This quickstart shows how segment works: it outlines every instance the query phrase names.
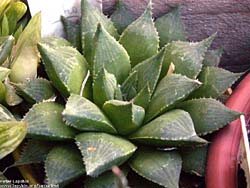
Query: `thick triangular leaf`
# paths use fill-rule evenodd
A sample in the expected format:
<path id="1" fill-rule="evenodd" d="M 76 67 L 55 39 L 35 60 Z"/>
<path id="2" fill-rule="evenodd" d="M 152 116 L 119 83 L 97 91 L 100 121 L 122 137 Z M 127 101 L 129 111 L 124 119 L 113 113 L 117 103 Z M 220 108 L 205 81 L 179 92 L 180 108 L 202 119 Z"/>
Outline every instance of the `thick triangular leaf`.
<path id="1" fill-rule="evenodd" d="M 22 97 L 23 96 L 28 102 L 33 103 L 42 102 L 42 101 L 50 99 L 54 97 L 55 96 L 55 92 L 53 87 L 50 82 L 50 81 L 47 80 L 42 78 L 38 78 L 36 79 L 30 80 L 29 82 L 23 83 L 15 84 L 15 86 Z"/>
<path id="2" fill-rule="evenodd" d="M 87 99 L 78 95 L 72 94 L 68 99 L 65 110 L 63 112 L 63 117 L 67 124 L 77 129 L 85 131 L 98 131 L 110 133 L 116 133 L 115 129 L 110 122 L 98 107 L 93 103 Z"/>
<path id="3" fill-rule="evenodd" d="M 137 148 L 133 144 L 126 140 L 122 138 L 114 136 L 104 133 L 83 133 L 76 136 L 76 142 L 82 154 L 87 174 L 93 177 L 95 177 L 104 172 L 111 169 L 115 165 L 120 165 L 126 161 L 134 152 Z"/>
<path id="4" fill-rule="evenodd" d="M 9 27 L 9 33 L 12 34 L 13 34 L 16 28 L 17 23 L 23 16 L 26 12 L 27 11 L 27 7 L 24 2 L 16 1 L 18 2 L 13 2 L 9 7 L 6 12 L 6 15 L 8 19 Z"/>
<path id="5" fill-rule="evenodd" d="M 62 16 L 61 18 L 62 24 L 63 22 L 64 30 L 66 35 L 66 39 L 76 48 L 80 51 L 82 51 L 81 38 L 81 32 L 80 23 L 72 21 L 68 18 Z"/>
<path id="6" fill-rule="evenodd" d="M 172 74 L 168 76 L 166 76 L 162 79 L 158 85 L 149 105 L 147 109 L 146 114 L 145 120 L 146 122 L 152 119 L 158 115 L 163 113 L 170 109 L 171 108 L 177 103 L 186 98 L 192 91 L 198 87 L 199 87 L 200 83 L 198 81 L 190 79 L 185 76 L 180 75 L 176 74 Z"/>
<path id="7" fill-rule="evenodd" d="M 17 95 L 16 92 L 15 88 L 9 83 L 9 79 L 8 81 L 5 81 L 4 86 L 5 84 L 6 91 L 5 98 L 5 102 L 10 106 L 15 106 L 19 104 L 23 101 L 22 98 Z"/>
<path id="8" fill-rule="evenodd" d="M 21 23 L 20 25 L 15 32 L 14 35 L 13 35 L 16 40 L 17 42 L 20 36 L 23 31 L 23 26 Z"/>
<path id="9" fill-rule="evenodd" d="M 185 41 L 187 37 L 185 31 L 184 26 L 181 20 L 180 13 L 180 7 L 176 7 L 170 12 L 160 17 L 155 21 L 155 25 L 159 34 L 160 40 L 160 46 L 163 47 L 164 45 L 173 41 Z"/>
<path id="10" fill-rule="evenodd" d="M 0 122 L 0 159 L 1 159 L 10 153 L 14 151 L 23 140 L 25 138 L 27 131 L 27 124 L 26 122 L 8 121 L 6 122 Z"/>
<path id="11" fill-rule="evenodd" d="M 109 118 L 112 122 L 118 133 L 122 135 L 126 135 L 136 130 L 142 125 L 145 113 L 144 109 L 142 107 L 135 105 L 131 102 L 122 101 L 116 100 L 111 100 L 109 101 L 108 101 L 104 104 L 103 109 L 105 113 Z"/>
<path id="12" fill-rule="evenodd" d="M 81 21 L 82 43 L 82 46 L 83 52 L 88 62 L 91 62 L 91 55 L 93 47 L 94 37 L 94 35 L 96 31 L 98 23 L 102 23 L 101 24 L 110 34 L 116 38 L 118 37 L 118 33 L 113 24 L 99 9 L 99 8 L 94 6 L 91 2 L 91 0 L 82 0 L 81 3 L 81 14 L 82 12 Z"/>
<path id="13" fill-rule="evenodd" d="M 15 119 L 13 115 L 11 113 L 7 108 L 0 104 L 0 122 L 7 121 L 15 121 Z"/>
<path id="14" fill-rule="evenodd" d="M 136 20 L 125 29 L 120 38 L 120 42 L 124 47 L 127 51 L 130 57 L 132 67 L 146 59 L 147 59 L 156 54 L 159 47 L 159 39 L 158 34 L 154 26 L 154 23 L 152 17 L 151 5 L 151 1 L 149 1 L 149 3 L 144 13 Z"/>
<path id="15" fill-rule="evenodd" d="M 10 69 L 0 66 L 0 81 L 3 81 L 7 78 L 11 71 Z"/>
<path id="16" fill-rule="evenodd" d="M 6 88 L 4 84 L 0 81 L 0 103 L 3 103 L 5 99 L 6 92 Z"/>
<path id="17" fill-rule="evenodd" d="M 35 104 L 29 111 L 25 116 L 23 119 L 24 121 L 28 122 L 29 126 L 28 127 L 28 134 L 27 136 L 31 138 L 39 138 L 49 140 L 63 140 L 70 139 L 74 138 L 76 131 L 70 127 L 65 124 L 62 119 L 62 112 L 64 108 L 63 106 L 54 102 L 42 102 L 44 103 Z"/>
<path id="18" fill-rule="evenodd" d="M 149 88 L 149 85 L 147 84 L 132 100 L 132 102 L 136 105 L 143 107 L 145 109 L 147 109 L 147 107 L 150 101 L 151 97 L 151 92 Z"/>
<path id="19" fill-rule="evenodd" d="M 194 98 L 209 97 L 216 98 L 223 94 L 228 88 L 232 86 L 233 83 L 238 80 L 242 73 L 233 73 L 224 69 L 216 67 L 214 67 L 208 66 L 210 67 L 205 67 L 202 71 L 199 76 L 199 81 L 203 82 L 202 83 L 201 87 L 196 90 L 191 94 L 190 98 Z"/>
<path id="20" fill-rule="evenodd" d="M 21 82 L 25 82 L 28 80 L 35 78 L 37 75 L 37 66 L 40 59 L 39 52 L 38 54 L 37 45 L 39 41 L 40 43 L 41 37 L 41 13 L 36 13 L 38 14 L 34 15 L 20 36 L 16 44 L 15 49 L 12 54 L 15 57 L 11 65 L 12 70 L 10 76 L 10 80 L 13 82 L 17 83 Z"/>
<path id="21" fill-rule="evenodd" d="M 208 145 L 206 145 L 206 146 L 194 148 L 188 149 L 181 151 L 182 160 L 183 160 L 182 166 L 182 170 L 186 172 L 194 174 L 200 176 L 204 176 L 205 174 L 207 157 L 208 149 Z"/>
<path id="22" fill-rule="evenodd" d="M 118 0 L 116 4 L 116 10 L 112 13 L 111 18 L 111 19 L 113 22 L 119 33 L 122 33 L 124 29 L 136 19 L 133 13 L 129 7 L 128 6 L 126 2 L 127 1 L 122 0 Z"/>
<path id="23" fill-rule="evenodd" d="M 141 176 L 153 182 L 163 186 L 167 188 L 178 188 L 179 180 L 181 169 L 181 165 L 182 161 L 180 156 L 177 152 L 173 151 L 160 151 L 141 149 L 142 150 L 138 150 L 130 161 L 130 165 L 133 170 Z"/>
<path id="24" fill-rule="evenodd" d="M 223 127 L 240 116 L 240 113 L 231 110 L 218 101 L 214 99 L 208 98 L 203 98 L 199 99 L 195 99 L 183 102 L 177 107 L 183 109 L 188 112 L 191 116 L 194 123 L 195 129 L 198 135 L 205 135 L 212 132 L 217 130 Z"/>
<path id="25" fill-rule="evenodd" d="M 138 79 L 138 75 L 136 71 L 135 71 L 131 73 L 130 74 L 126 80 L 124 82 L 121 87 L 121 89 L 123 96 L 125 100 L 130 100 L 136 96 L 138 91 L 137 92 Z"/>
<path id="26" fill-rule="evenodd" d="M 215 50 L 208 50 L 206 54 L 205 55 L 203 62 L 203 65 L 206 66 L 213 66 L 218 67 L 223 53 L 223 49 L 221 48 L 219 48 Z"/>
<path id="27" fill-rule="evenodd" d="M 52 48 L 55 48 L 53 49 L 57 48 L 69 46 L 72 46 L 71 43 L 66 40 L 66 39 L 58 37 L 43 37 L 41 41 L 42 44 L 45 44 Z"/>
<path id="28" fill-rule="evenodd" d="M 0 65 L 4 63 L 4 62 L 10 54 L 14 43 L 14 39 L 15 40 L 13 36 L 7 36 L 3 37 L 0 37 Z"/>
<path id="29" fill-rule="evenodd" d="M 182 110 L 173 110 L 164 114 L 145 125 L 137 131 L 130 136 L 130 139 L 137 142 L 149 145 L 162 146 L 190 146 L 196 144 L 203 144 L 207 142 L 196 135 L 192 119 L 188 113 Z"/>
<path id="30" fill-rule="evenodd" d="M 14 164 L 14 166 L 24 165 L 38 163 L 45 161 L 46 158 L 49 152 L 55 144 L 52 143 L 54 142 L 43 141 L 34 139 L 30 139 L 24 147 L 20 157 Z"/>
<path id="31" fill-rule="evenodd" d="M 45 164 L 45 170 L 48 182 L 48 184 L 52 184 L 54 185 L 58 184 L 61 186 L 63 186 L 74 180 L 79 177 L 85 173 L 85 169 L 80 151 L 73 145 L 63 145 L 61 146 L 55 146 L 49 153 L 46 159 Z"/>
<path id="32" fill-rule="evenodd" d="M 40 52 L 42 56 L 43 62 L 47 73 L 54 86 L 65 96 L 67 96 L 71 93 L 80 94 L 82 84 L 87 74 L 88 70 L 88 66 L 86 61 L 82 55 L 75 48 L 67 46 L 59 47 L 50 46 L 44 43 L 38 46 Z"/>
<path id="33" fill-rule="evenodd" d="M 148 59 L 136 65 L 132 70 L 132 72 L 137 72 L 137 75 L 138 81 L 136 85 L 137 85 L 137 91 L 141 91 L 145 86 L 145 83 L 148 83 L 149 88 L 151 93 L 152 94 L 155 88 L 159 78 L 161 70 L 163 58 L 164 58 L 165 49 L 162 49 L 159 53 Z"/>
<path id="34" fill-rule="evenodd" d="M 131 67 L 128 54 L 127 53 L 123 46 L 118 43 L 105 29 L 106 28 L 102 27 L 99 23 L 94 39 L 95 45 L 94 43 L 93 57 L 92 55 L 93 61 L 93 73 L 94 78 L 100 72 L 102 68 L 105 68 L 109 73 L 114 74 L 118 82 L 118 83 L 122 83 L 127 77 L 130 71 Z"/>
<path id="35" fill-rule="evenodd" d="M 193 79 L 197 77 L 201 70 L 203 65 L 202 63 L 206 52 L 209 47 L 215 36 L 216 35 L 212 35 L 212 36 L 199 42 L 192 43 L 188 42 L 176 41 L 169 43 L 166 47 L 166 52 L 165 57 L 163 63 L 163 69 L 161 75 L 166 75 L 169 66 L 171 62 L 175 65 L 175 73 L 185 75 L 188 77 Z"/>
<path id="36" fill-rule="evenodd" d="M 1 29 L 0 33 L 1 32 L 0 34 L 1 36 L 5 36 L 9 35 L 9 26 L 8 19 L 5 13 L 2 19 L 2 23 L 0 29 Z"/>
<path id="37" fill-rule="evenodd" d="M 98 105 L 101 108 L 106 101 L 111 100 L 115 98 L 115 94 L 117 87 L 117 83 L 116 79 L 114 75 L 109 73 L 104 69 L 102 69 L 99 73 L 94 81 L 93 86 L 93 97 L 94 103 Z"/>
<path id="38" fill-rule="evenodd" d="M 121 181 L 114 173 L 110 172 L 106 172 L 95 178 L 88 177 L 85 182 L 85 188 L 130 188 L 126 186 L 125 187 L 123 186 Z M 127 173 L 126 169 L 121 172 L 125 174 L 124 176 L 128 174 Z"/>
<path id="39" fill-rule="evenodd" d="M 1 19 L 6 10 L 9 5 L 11 1 L 12 0 L 1 0 L 0 3 L 0 19 Z"/>

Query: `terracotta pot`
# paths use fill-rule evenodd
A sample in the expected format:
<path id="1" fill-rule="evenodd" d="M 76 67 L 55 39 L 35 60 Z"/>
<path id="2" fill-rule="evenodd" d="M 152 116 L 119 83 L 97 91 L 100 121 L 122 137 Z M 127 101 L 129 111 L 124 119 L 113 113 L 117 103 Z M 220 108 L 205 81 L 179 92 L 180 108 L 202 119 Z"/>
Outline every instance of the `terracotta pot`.
<path id="1" fill-rule="evenodd" d="M 242 137 L 240 120 L 237 119 L 221 130 L 215 135 L 210 146 L 208 154 L 208 159 L 206 173 L 206 188 L 238 188 L 238 157 L 240 142 Z M 227 106 L 232 109 L 246 114 L 250 112 L 250 76 L 248 73 L 240 83 L 226 103 L 226 107 Z"/>

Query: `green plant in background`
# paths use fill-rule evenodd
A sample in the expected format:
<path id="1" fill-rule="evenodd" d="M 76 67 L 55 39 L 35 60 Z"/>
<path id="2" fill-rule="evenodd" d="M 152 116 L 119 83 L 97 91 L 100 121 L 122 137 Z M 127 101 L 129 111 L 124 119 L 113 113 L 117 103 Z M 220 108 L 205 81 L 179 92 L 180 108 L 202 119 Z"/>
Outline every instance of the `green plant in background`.
<path id="1" fill-rule="evenodd" d="M 22 102 L 22 98 L 17 95 L 14 87 L 12 86 L 15 84 L 30 85 L 29 79 L 33 82 L 37 82 L 32 80 L 36 77 L 39 58 L 39 54 L 37 48 L 37 44 L 40 40 L 41 36 L 40 25 L 40 14 L 38 14 L 31 19 L 26 27 L 27 17 L 25 15 L 27 8 L 25 4 L 19 1 L 5 0 L 0 1 L 0 76 L 0 103 L 8 107 L 17 105 Z M 1 150 L 0 158 L 2 158 L 13 151 L 22 141 L 25 138 L 27 130 L 27 123 L 22 121 L 16 121 L 16 119 L 5 107 L 1 105 L 0 126 L 0 152 Z"/>
<path id="2" fill-rule="evenodd" d="M 38 45 L 44 67 L 50 81 L 32 76 L 20 71 L 28 67 L 20 62 L 22 69 L 17 62 L 12 68 L 10 78 L 19 95 L 24 99 L 26 104 L 33 105 L 19 123 L 28 124 L 27 133 L 28 141 L 20 158 L 14 165 L 20 165 L 44 162 L 47 184 L 59 184 L 62 188 L 80 177 L 87 175 L 84 183 L 87 188 L 126 187 L 125 183 L 121 186 L 121 180 L 110 172 L 113 166 L 123 165 L 125 176 L 131 169 L 144 178 L 161 186 L 174 188 L 178 187 L 181 170 L 203 176 L 208 142 L 202 137 L 219 129 L 238 117 L 239 113 L 229 109 L 217 100 L 241 75 L 217 67 L 220 56 L 216 51 L 208 51 L 215 35 L 198 42 L 188 42 L 180 17 L 178 8 L 156 20 L 152 20 L 151 3 L 150 1 L 144 13 L 130 24 L 122 22 L 118 19 L 128 16 L 125 5 L 119 0 L 118 8 L 111 17 L 114 23 L 87 0 L 82 0 L 81 7 L 82 11 L 81 26 L 69 27 L 72 23 L 63 17 L 63 21 L 70 42 L 60 38 L 44 38 Z M 7 122 L 13 118 L 10 111 L 1 106 L 5 119 L 0 120 Z M 35 44 L 31 42 L 26 44 Z"/>

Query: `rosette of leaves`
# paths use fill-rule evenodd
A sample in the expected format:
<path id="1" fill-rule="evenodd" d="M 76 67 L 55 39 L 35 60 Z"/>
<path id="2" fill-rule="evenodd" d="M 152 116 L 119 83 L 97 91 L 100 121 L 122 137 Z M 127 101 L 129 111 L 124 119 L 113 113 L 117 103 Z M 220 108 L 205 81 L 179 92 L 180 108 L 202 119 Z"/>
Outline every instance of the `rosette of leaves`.
<path id="1" fill-rule="evenodd" d="M 28 102 L 35 103 L 21 120 L 28 124 L 27 133 L 28 142 L 24 149 L 20 159 L 15 164 L 20 165 L 44 162 L 46 177 L 45 182 L 49 184 L 58 184 L 63 187 L 77 180 L 88 188 L 121 187 L 127 187 L 119 182 L 119 178 L 110 172 L 113 166 L 128 166 L 136 173 L 159 186 L 178 188 L 181 170 L 203 176 L 208 142 L 202 137 L 221 128 L 238 117 L 239 113 L 231 110 L 226 107 L 218 100 L 231 85 L 238 79 L 241 74 L 232 73 L 216 66 L 218 64 L 210 57 L 218 54 L 208 50 L 213 39 L 214 35 L 199 42 L 188 42 L 181 22 L 178 8 L 156 20 L 152 19 L 152 6 L 150 2 L 141 16 L 135 20 L 130 18 L 130 24 L 115 22 L 119 16 L 128 16 L 125 6 L 121 1 L 112 19 L 115 24 L 88 0 L 82 0 L 81 35 L 81 44 L 82 52 L 77 51 L 75 43 L 71 40 L 80 38 L 69 36 L 74 47 L 64 39 L 56 38 L 44 38 L 38 46 L 46 73 L 56 91 L 57 100 L 46 100 L 46 92 L 40 92 L 39 99 L 45 99 L 37 101 L 34 94 L 35 90 L 26 88 L 33 85 L 17 85 L 22 97 Z M 70 27 L 65 27 L 66 31 L 70 34 Z M 125 170 L 125 174 L 129 174 L 129 170 Z M 116 31 L 117 26 L 121 35 Z M 124 29 L 125 24 L 129 25 Z"/>

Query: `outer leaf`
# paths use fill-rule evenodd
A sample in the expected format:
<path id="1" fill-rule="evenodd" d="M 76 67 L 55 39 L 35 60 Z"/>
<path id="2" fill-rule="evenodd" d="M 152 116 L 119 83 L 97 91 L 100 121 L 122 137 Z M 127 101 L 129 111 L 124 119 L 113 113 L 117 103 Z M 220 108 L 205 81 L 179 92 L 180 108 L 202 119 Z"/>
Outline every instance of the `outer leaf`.
<path id="1" fill-rule="evenodd" d="M 108 101 L 104 104 L 103 109 L 104 111 L 113 123 L 117 131 L 122 135 L 126 135 L 136 130 L 142 125 L 145 113 L 144 109 L 142 107 L 135 105 L 131 102 L 120 101 L 116 100 L 112 100 Z"/>
<path id="2" fill-rule="evenodd" d="M 144 126 L 130 136 L 130 139 L 134 140 L 141 143 L 149 145 L 164 146 L 188 146 L 196 144 L 203 144 L 207 142 L 196 135 L 192 119 L 188 113 L 182 110 L 173 110 L 166 113 L 157 118 Z"/>
<path id="3" fill-rule="evenodd" d="M 22 98 L 21 98 L 16 94 L 16 90 L 15 89 L 9 82 L 10 81 L 6 81 L 4 84 L 6 89 L 5 99 L 6 103 L 10 106 L 15 106 L 19 104 L 23 101 Z"/>
<path id="4" fill-rule="evenodd" d="M 121 87 L 121 90 L 123 94 L 124 99 L 126 100 L 130 100 L 136 96 L 138 91 L 137 92 L 138 79 L 138 75 L 136 71 L 135 71 L 131 73 L 130 73 L 129 77 L 125 80 Z"/>
<path id="5" fill-rule="evenodd" d="M 3 14 L 4 13 L 5 13 L 6 8 L 7 8 L 11 1 L 12 0 L 1 0 L 0 3 L 0 20 L 2 18 Z"/>
<path id="6" fill-rule="evenodd" d="M 10 69 L 3 67 L 0 66 L 0 81 L 3 81 L 7 78 L 11 71 Z"/>
<path id="7" fill-rule="evenodd" d="M 13 35 L 16 40 L 17 42 L 20 36 L 23 31 L 23 26 L 21 23 L 20 25 L 16 30 L 14 34 L 15 35 Z"/>
<path id="8" fill-rule="evenodd" d="M 197 88 L 200 84 L 198 81 L 187 78 L 187 77 L 176 74 L 171 74 L 173 75 L 166 76 L 162 79 L 158 85 L 149 105 L 146 112 L 145 122 L 147 122 L 152 119 L 158 115 L 163 113 L 170 109 L 171 108 L 179 102 L 187 97 L 193 90 Z"/>
<path id="9" fill-rule="evenodd" d="M 164 57 L 165 49 L 164 49 L 159 52 L 159 53 L 148 59 L 140 63 L 134 67 L 132 71 L 136 71 L 138 76 L 137 75 L 138 80 L 137 85 L 137 91 L 141 91 L 145 86 L 145 82 L 146 84 L 147 82 L 151 93 L 152 94 L 155 88 L 159 78 L 162 66 L 162 62 Z"/>
<path id="10" fill-rule="evenodd" d="M 166 46 L 166 52 L 164 61 L 163 66 L 163 70 L 162 75 L 165 76 L 168 70 L 168 64 L 169 66 L 171 62 L 175 65 L 175 73 L 179 73 L 180 74 L 185 75 L 190 78 L 196 78 L 200 72 L 202 68 L 202 63 L 206 52 L 213 40 L 215 36 L 216 35 L 212 35 L 212 36 L 200 42 L 191 43 L 187 42 L 177 41 L 172 42 Z"/>
<path id="11" fill-rule="evenodd" d="M 120 179 L 113 173 L 111 172 L 105 172 L 96 178 L 92 178 L 88 177 L 85 182 L 85 188 L 125 188 L 121 183 Z M 125 172 L 127 176 L 127 172 L 125 170 Z"/>
<path id="12" fill-rule="evenodd" d="M 84 80 L 87 75 L 88 70 L 88 66 L 86 61 L 84 58 L 75 48 L 67 46 L 59 47 L 51 47 L 45 44 L 39 44 L 39 50 L 42 56 L 43 62 L 47 73 L 54 86 L 65 96 L 69 96 L 70 93 L 80 94 L 82 84 Z"/>
<path id="13" fill-rule="evenodd" d="M 21 82 L 25 82 L 28 80 L 35 78 L 37 74 L 37 67 L 40 57 L 37 49 L 37 45 L 41 38 L 41 13 L 36 13 L 38 14 L 34 15 L 27 25 L 17 41 L 13 55 L 15 57 L 11 65 L 12 71 L 10 75 L 10 80 L 13 82 L 17 83 Z"/>
<path id="14" fill-rule="evenodd" d="M 11 113 L 7 108 L 0 104 L 0 122 L 9 121 L 15 121 L 15 119 L 13 115 Z"/>
<path id="15" fill-rule="evenodd" d="M 233 73 L 218 67 L 212 67 L 208 66 L 210 67 L 205 67 L 202 71 L 199 76 L 199 80 L 203 83 L 200 88 L 199 88 L 191 94 L 192 99 L 193 98 L 208 97 L 216 98 L 223 94 L 228 88 L 232 86 L 233 83 L 238 80 L 242 73 Z"/>
<path id="16" fill-rule="evenodd" d="M 9 33 L 9 26 L 8 19 L 5 13 L 2 20 L 1 29 L 1 36 L 5 36 L 9 35 L 10 31 Z"/>
<path id="17" fill-rule="evenodd" d="M 186 41 L 187 38 L 186 35 L 183 23 L 182 22 L 180 12 L 180 7 L 176 7 L 170 12 L 157 19 L 155 22 L 155 25 L 159 34 L 160 40 L 160 46 L 163 47 L 164 45 L 173 41 L 178 41 L 178 40 L 182 41 Z"/>
<path id="18" fill-rule="evenodd" d="M 74 138 L 75 134 L 75 130 L 65 124 L 62 119 L 62 115 L 61 115 L 64 108 L 62 105 L 52 102 L 42 102 L 44 103 L 35 104 L 29 111 L 22 120 L 27 121 L 29 125 L 28 130 L 28 134 L 27 136 L 31 138 L 40 138 L 48 140 L 65 140 Z"/>
<path id="19" fill-rule="evenodd" d="M 4 37 L 0 37 L 0 50 L 1 48 L 0 53 L 0 65 L 4 63 L 5 61 L 9 56 L 11 52 L 14 42 L 14 40 L 15 40 L 13 36 L 8 36 Z"/>
<path id="20" fill-rule="evenodd" d="M 200 176 L 205 176 L 206 163 L 207 159 L 208 147 L 206 144 L 206 146 L 194 148 L 188 149 L 181 152 L 182 160 L 183 160 L 182 169 L 183 171 L 187 172 Z"/>
<path id="21" fill-rule="evenodd" d="M 206 53 L 203 61 L 203 65 L 206 66 L 215 66 L 215 67 L 219 66 L 220 60 L 222 56 L 223 52 L 223 49 L 221 48 L 214 50 L 210 50 L 206 52 L 208 53 Z"/>
<path id="22" fill-rule="evenodd" d="M 62 22 L 64 27 L 64 32 L 65 30 L 67 40 L 76 48 L 80 51 L 82 51 L 81 38 L 81 30 L 80 23 L 76 23 L 67 18 L 62 16 L 61 19 Z"/>
<path id="23" fill-rule="evenodd" d="M 167 188 L 178 188 L 179 179 L 181 170 L 181 165 L 182 161 L 180 156 L 177 152 L 169 151 L 167 151 L 169 152 L 140 149 L 142 150 L 138 150 L 130 162 L 130 165 L 133 170 L 141 176 L 153 182 L 163 186 Z"/>
<path id="24" fill-rule="evenodd" d="M 27 123 L 23 122 L 9 121 L 5 122 L 0 122 L 0 159 L 1 159 L 10 153 L 14 151 L 23 140 L 25 137 L 27 130 Z"/>
<path id="25" fill-rule="evenodd" d="M 93 177 L 97 176 L 103 172 L 111 169 L 113 165 L 120 165 L 126 161 L 134 152 L 137 148 L 133 144 L 126 140 L 122 138 L 113 136 L 105 133 L 83 133 L 76 136 L 76 141 L 78 146 L 81 151 L 85 165 L 86 170 L 87 174 Z"/>
<path id="26" fill-rule="evenodd" d="M 126 3 L 126 1 L 122 0 L 118 0 L 116 5 L 116 9 L 111 16 L 111 20 L 112 20 L 119 33 L 122 33 L 125 28 L 135 20 L 135 16 L 133 16 L 133 13 L 129 8 Z"/>
<path id="27" fill-rule="evenodd" d="M 116 38 L 118 37 L 117 31 L 116 30 L 112 22 L 96 7 L 91 2 L 91 0 L 82 0 L 81 3 L 81 10 L 82 14 L 81 21 L 82 43 L 82 46 L 83 52 L 88 62 L 91 62 L 91 56 L 93 45 L 94 40 L 93 38 L 97 28 L 98 23 L 102 23 L 101 24 L 110 34 Z"/>
<path id="28" fill-rule="evenodd" d="M 109 73 L 104 69 L 102 69 L 97 76 L 93 84 L 93 99 L 95 103 L 96 104 L 101 108 L 106 101 L 111 100 L 115 98 L 115 94 L 117 87 L 117 83 L 116 79 L 114 75 Z"/>
<path id="29" fill-rule="evenodd" d="M 71 43 L 66 40 L 67 39 L 56 37 L 43 37 L 41 43 L 44 44 L 45 44 L 54 49 L 57 48 L 69 46 L 72 46 Z"/>
<path id="30" fill-rule="evenodd" d="M 197 99 L 186 101 L 180 104 L 178 107 L 185 110 L 186 111 L 190 114 L 194 123 L 197 134 L 201 135 L 205 135 L 212 132 L 217 130 L 223 127 L 240 116 L 240 113 L 231 110 L 218 101 L 214 99 L 209 98 L 200 98 L 202 99 Z"/>
<path id="31" fill-rule="evenodd" d="M 0 103 L 4 102 L 6 93 L 6 88 L 4 84 L 0 81 Z"/>
<path id="32" fill-rule="evenodd" d="M 154 26 L 154 23 L 152 18 L 151 5 L 151 1 L 150 1 L 144 13 L 136 20 L 125 29 L 120 38 L 120 42 L 124 47 L 127 51 L 131 59 L 131 63 L 132 67 L 146 59 L 147 59 L 156 54 L 159 46 L 159 41 L 158 34 Z"/>
<path id="33" fill-rule="evenodd" d="M 80 152 L 78 149 L 73 146 L 69 145 L 63 145 L 61 146 L 57 146 L 52 149 L 49 153 L 46 159 L 45 163 L 45 167 L 46 175 L 48 180 L 48 184 L 54 184 L 54 185 L 58 184 L 62 186 L 67 184 L 85 173 L 85 168 L 82 161 L 82 157 Z"/>
<path id="34" fill-rule="evenodd" d="M 87 131 L 98 131 L 112 133 L 116 133 L 115 129 L 110 122 L 98 107 L 93 103 L 87 99 L 78 95 L 76 95 L 72 94 L 68 99 L 65 110 L 63 112 L 63 116 L 67 124 L 80 130 Z"/>
<path id="35" fill-rule="evenodd" d="M 94 40 L 95 44 L 94 43 L 93 58 L 93 75 L 94 77 L 99 73 L 102 68 L 105 68 L 109 73 L 114 74 L 118 82 L 118 83 L 122 83 L 128 75 L 130 71 L 131 67 L 128 54 L 127 53 L 123 46 L 121 45 L 99 24 L 96 32 Z"/>
<path id="36" fill-rule="evenodd" d="M 54 89 L 49 81 L 45 79 L 39 78 L 37 79 L 33 79 L 26 83 L 20 83 L 15 85 L 18 91 L 28 102 L 32 103 L 41 102 L 45 100 L 49 99 L 55 96 L 55 92 Z"/>
<path id="37" fill-rule="evenodd" d="M 51 142 L 43 141 L 34 139 L 30 139 L 27 143 L 23 150 L 23 151 L 20 157 L 14 164 L 14 166 L 31 164 L 38 163 L 45 161 L 46 158 L 49 152 L 52 148 L 55 145 Z"/>
<path id="38" fill-rule="evenodd" d="M 15 2 L 11 3 L 11 4 L 7 11 L 6 10 L 6 15 L 8 19 L 9 27 L 9 32 L 10 34 L 14 33 L 14 32 L 16 28 L 17 23 L 23 16 L 26 12 L 27 11 L 27 7 L 23 2 L 17 1 L 19 2 Z"/>

